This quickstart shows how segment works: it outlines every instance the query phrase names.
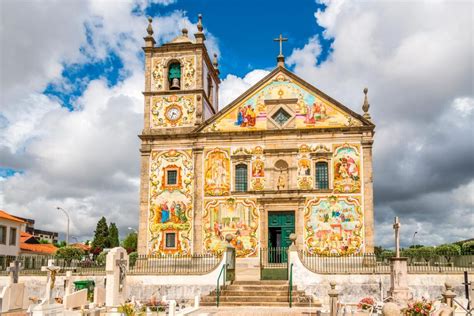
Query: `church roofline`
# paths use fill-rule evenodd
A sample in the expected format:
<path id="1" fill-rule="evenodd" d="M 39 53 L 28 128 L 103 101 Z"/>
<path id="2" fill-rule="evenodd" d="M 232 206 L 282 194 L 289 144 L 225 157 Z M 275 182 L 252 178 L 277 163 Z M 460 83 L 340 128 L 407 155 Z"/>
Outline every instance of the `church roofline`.
<path id="1" fill-rule="evenodd" d="M 271 78 L 281 71 L 282 72 L 301 84 L 308 89 L 314 92 L 328 101 L 336 105 L 337 107 L 358 119 L 367 127 L 375 128 L 375 124 L 365 118 L 361 115 L 355 112 L 338 101 L 334 99 L 325 93 L 304 80 L 285 68 L 286 67 L 278 66 L 275 69 L 243 93 L 221 110 L 219 111 L 213 116 L 205 121 L 193 131 L 195 132 L 201 132 L 204 128 L 208 126 L 224 115 L 228 113 L 235 105 L 242 101 L 247 97 L 257 90 L 266 82 Z"/>

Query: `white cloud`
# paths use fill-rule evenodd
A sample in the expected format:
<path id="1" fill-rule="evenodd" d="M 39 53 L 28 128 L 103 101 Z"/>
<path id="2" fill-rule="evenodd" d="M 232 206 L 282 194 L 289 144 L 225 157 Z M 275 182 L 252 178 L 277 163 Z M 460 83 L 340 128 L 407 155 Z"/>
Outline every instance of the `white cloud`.
<path id="1" fill-rule="evenodd" d="M 143 127 L 143 91 L 144 79 L 142 53 L 143 38 L 146 34 L 147 21 L 144 16 L 138 16 L 131 12 L 138 7 L 143 10 L 150 2 L 120 1 L 111 5 L 110 1 L 69 1 L 67 8 L 59 1 L 50 0 L 39 2 L 3 1 L 0 34 L 2 45 L 1 65 L 2 69 L 0 121 L 0 163 L 2 167 L 18 169 L 23 171 L 0 181 L 0 207 L 13 214 L 34 218 L 38 227 L 64 233 L 65 221 L 63 215 L 56 210 L 56 206 L 63 206 L 72 216 L 71 234 L 86 237 L 92 234 L 98 219 L 103 215 L 120 226 L 123 234 L 127 232 L 124 228 L 138 224 L 139 152 L 139 140 L 137 136 Z M 85 90 L 74 102 L 74 111 L 61 107 L 61 100 L 42 94 L 48 83 L 55 83 L 64 93 L 72 90 L 72 83 L 61 75 L 63 68 L 73 64 L 93 63 L 107 58 L 112 52 L 119 57 L 124 66 L 118 85 L 109 87 L 104 77 L 91 81 L 87 78 L 81 80 Z M 184 26 L 190 30 L 190 37 L 197 29 L 183 11 L 177 10 L 154 19 L 154 36 L 158 43 L 172 39 L 179 34 Z M 219 52 L 216 38 L 206 30 L 208 39 L 206 43 L 211 51 Z M 167 6 L 175 1 L 151 1 Z"/>
<path id="2" fill-rule="evenodd" d="M 331 47 L 332 52 L 328 59 L 317 66 L 315 62 L 320 53 L 318 37 L 311 37 L 303 48 L 294 50 L 288 61 L 293 66 L 296 73 L 343 103 L 360 113 L 363 97 L 362 88 L 368 85 L 372 116 L 377 127 L 374 146 L 375 192 L 377 223 L 377 240 L 381 240 L 384 245 L 390 244 L 389 214 L 398 214 L 409 224 L 405 233 L 405 244 L 415 229 L 423 230 L 426 234 L 424 242 L 431 244 L 472 237 L 469 230 L 472 226 L 472 207 L 466 207 L 459 197 L 460 193 L 471 189 L 474 174 L 472 138 L 474 134 L 472 112 L 474 95 L 473 86 L 473 47 L 472 43 L 473 29 L 472 2 L 452 1 L 425 2 L 421 1 L 401 2 L 370 1 L 366 2 L 342 1 L 323 1 L 327 7 L 315 14 L 317 23 L 325 28 L 324 38 L 334 40 Z"/>
<path id="3" fill-rule="evenodd" d="M 232 101 L 251 87 L 267 75 L 270 73 L 266 70 L 257 69 L 251 71 L 242 78 L 236 76 L 231 74 L 227 75 L 222 81 L 219 88 L 219 106 L 221 109 L 227 105 Z"/>

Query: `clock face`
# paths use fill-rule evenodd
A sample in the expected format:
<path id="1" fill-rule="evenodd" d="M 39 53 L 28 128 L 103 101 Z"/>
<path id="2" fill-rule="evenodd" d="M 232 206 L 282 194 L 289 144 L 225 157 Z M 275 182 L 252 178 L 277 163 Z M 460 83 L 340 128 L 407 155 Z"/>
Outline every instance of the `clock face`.
<path id="1" fill-rule="evenodd" d="M 174 122 L 178 120 L 179 120 L 182 115 L 182 111 L 181 111 L 180 107 L 179 107 L 175 105 L 171 105 L 166 109 L 166 113 L 165 114 L 167 119 Z"/>

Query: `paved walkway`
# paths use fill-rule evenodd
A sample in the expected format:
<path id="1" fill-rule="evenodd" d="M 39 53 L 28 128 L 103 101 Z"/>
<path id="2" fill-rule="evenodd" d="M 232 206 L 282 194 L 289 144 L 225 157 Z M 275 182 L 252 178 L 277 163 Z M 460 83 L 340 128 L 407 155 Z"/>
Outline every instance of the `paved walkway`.
<path id="1" fill-rule="evenodd" d="M 295 316 L 299 315 L 312 316 L 316 315 L 317 308 L 306 308 L 297 307 L 293 308 L 283 307 L 252 307 L 246 306 L 248 307 L 202 307 L 198 310 L 188 315 L 199 316 L 243 316 L 264 316 L 268 315 L 277 316 L 288 316 L 290 315 Z"/>

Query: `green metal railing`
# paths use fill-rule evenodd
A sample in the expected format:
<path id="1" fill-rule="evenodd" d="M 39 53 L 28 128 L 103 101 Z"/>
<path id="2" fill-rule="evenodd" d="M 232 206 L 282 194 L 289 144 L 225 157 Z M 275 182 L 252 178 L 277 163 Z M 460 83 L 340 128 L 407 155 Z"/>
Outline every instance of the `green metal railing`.
<path id="1" fill-rule="evenodd" d="M 216 295 L 216 306 L 219 307 L 220 301 L 220 279 L 223 274 L 223 283 L 222 287 L 225 288 L 226 280 L 226 272 L 228 265 L 229 264 L 224 264 L 222 267 L 217 280 Z"/>
<path id="2" fill-rule="evenodd" d="M 293 263 L 291 263 L 289 269 L 289 302 L 289 306 L 291 309 L 292 305 L 292 297 L 293 287 L 292 283 L 293 279 Z"/>

